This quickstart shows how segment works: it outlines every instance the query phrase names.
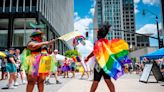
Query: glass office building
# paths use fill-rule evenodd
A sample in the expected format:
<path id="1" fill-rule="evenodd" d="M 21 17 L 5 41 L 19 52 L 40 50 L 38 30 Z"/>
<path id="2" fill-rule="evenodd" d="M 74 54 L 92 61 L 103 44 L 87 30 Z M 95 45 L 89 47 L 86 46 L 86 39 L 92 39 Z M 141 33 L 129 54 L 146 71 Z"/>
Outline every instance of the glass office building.
<path id="1" fill-rule="evenodd" d="M 111 30 L 107 36 L 108 39 L 110 40 L 114 38 L 120 38 L 126 40 L 126 41 L 129 45 L 131 47 L 135 48 L 139 46 L 149 46 L 149 40 L 145 41 L 147 42 L 144 41 L 144 45 L 139 42 L 137 42 L 137 38 L 138 36 L 134 34 L 130 33 L 131 32 L 135 32 L 135 20 L 134 5 L 134 1 L 132 0 L 96 0 L 95 12 L 94 17 L 94 26 L 95 28 L 100 27 L 103 22 L 108 22 L 110 23 L 112 27 L 111 29 L 115 29 L 116 30 Z M 94 33 L 94 40 L 96 37 L 96 33 Z M 120 31 L 123 30 L 127 31 L 129 32 Z"/>
<path id="2" fill-rule="evenodd" d="M 73 22 L 74 6 L 73 8 L 74 1 L 72 0 L 1 0 L 0 3 L 0 44 L 0 50 L 9 49 L 7 48 L 14 47 L 22 49 L 26 46 L 27 42 L 31 39 L 29 37 L 31 33 L 34 29 L 35 24 L 43 25 L 40 28 L 45 34 L 44 40 L 49 40 L 53 38 L 57 38 L 66 33 L 73 31 Z M 59 53 L 63 54 L 63 52 L 69 49 L 71 45 L 66 42 L 59 40 L 57 40 L 54 45 L 54 48 L 59 50 Z"/>

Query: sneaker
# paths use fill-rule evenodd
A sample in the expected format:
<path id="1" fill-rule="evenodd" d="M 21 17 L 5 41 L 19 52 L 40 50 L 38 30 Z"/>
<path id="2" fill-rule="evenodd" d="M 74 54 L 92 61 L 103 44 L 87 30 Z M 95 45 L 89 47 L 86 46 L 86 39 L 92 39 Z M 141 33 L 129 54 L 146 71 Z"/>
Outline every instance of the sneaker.
<path id="1" fill-rule="evenodd" d="M 8 89 L 14 89 L 18 87 L 12 86 L 8 86 Z"/>
<path id="2" fill-rule="evenodd" d="M 19 84 L 20 83 L 16 82 L 15 81 L 14 86 L 18 86 Z"/>
<path id="3" fill-rule="evenodd" d="M 57 84 L 63 84 L 61 82 L 57 80 L 56 83 Z"/>
<path id="4" fill-rule="evenodd" d="M 23 80 L 22 83 L 23 84 L 27 84 L 27 81 Z"/>
<path id="5" fill-rule="evenodd" d="M 46 86 L 47 85 L 49 85 L 54 84 L 49 82 L 50 81 L 45 81 Z"/>
<path id="6" fill-rule="evenodd" d="M 6 89 L 13 89 L 18 88 L 10 84 L 7 84 L 7 86 L 3 88 Z"/>

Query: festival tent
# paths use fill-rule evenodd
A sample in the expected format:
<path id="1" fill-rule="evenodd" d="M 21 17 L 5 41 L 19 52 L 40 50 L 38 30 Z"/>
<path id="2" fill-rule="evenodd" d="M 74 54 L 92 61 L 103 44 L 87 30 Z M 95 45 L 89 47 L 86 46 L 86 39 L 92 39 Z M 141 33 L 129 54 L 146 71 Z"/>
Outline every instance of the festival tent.
<path id="1" fill-rule="evenodd" d="M 65 56 L 61 55 L 62 54 L 57 54 L 56 57 L 57 60 L 64 61 L 65 60 Z"/>
<path id="2" fill-rule="evenodd" d="M 140 61 L 141 60 L 145 57 L 149 59 L 156 59 L 163 58 L 164 56 L 164 48 L 162 48 L 157 50 L 153 52 L 152 52 L 140 57 Z"/>

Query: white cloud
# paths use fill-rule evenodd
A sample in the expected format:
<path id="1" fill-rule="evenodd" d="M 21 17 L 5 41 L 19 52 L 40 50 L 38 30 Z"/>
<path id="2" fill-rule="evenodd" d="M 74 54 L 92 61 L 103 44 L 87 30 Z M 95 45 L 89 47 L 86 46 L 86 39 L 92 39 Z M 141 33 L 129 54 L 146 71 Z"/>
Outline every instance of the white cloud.
<path id="1" fill-rule="evenodd" d="M 89 0 L 94 3 L 90 6 L 93 7 L 96 5 L 96 0 Z"/>
<path id="2" fill-rule="evenodd" d="M 76 30 L 80 32 L 85 35 L 86 31 L 89 31 L 87 29 L 89 28 L 90 24 L 94 23 L 93 22 L 93 19 L 88 17 L 82 18 L 78 16 L 78 13 L 75 13 L 76 16 L 74 16 L 74 30 Z"/>
<path id="3" fill-rule="evenodd" d="M 137 8 L 138 8 L 138 3 L 141 1 L 139 0 L 134 0 L 134 10 L 136 15 L 139 11 Z"/>
<path id="4" fill-rule="evenodd" d="M 159 4 L 159 0 L 143 0 L 141 1 L 145 4 L 148 4 L 152 5 Z"/>
<path id="5" fill-rule="evenodd" d="M 89 13 L 93 14 L 91 15 L 94 16 L 95 8 L 93 8 L 95 7 L 91 8 Z"/>
<path id="6" fill-rule="evenodd" d="M 87 31 L 85 31 L 93 21 L 92 20 L 91 18 L 85 17 L 86 18 L 81 18 L 74 23 L 74 29 L 80 31 L 81 33 L 85 33 Z"/>
<path id="7" fill-rule="evenodd" d="M 76 21 L 80 19 L 80 17 L 79 17 L 77 12 L 74 12 L 74 20 Z"/>
<path id="8" fill-rule="evenodd" d="M 135 11 L 134 9 L 135 13 L 136 14 L 140 11 L 136 8 L 138 7 L 136 3 L 134 6 Z"/>
<path id="9" fill-rule="evenodd" d="M 80 52 L 83 57 L 85 57 L 89 55 L 92 51 L 93 49 L 93 45 L 89 40 L 85 40 L 85 43 L 87 44 L 83 45 L 80 43 L 79 44 L 78 46 L 77 44 L 77 48 L 79 52 Z"/>
<path id="10" fill-rule="evenodd" d="M 135 5 L 136 4 L 140 2 L 140 0 L 134 0 Z"/>
<path id="11" fill-rule="evenodd" d="M 143 27 L 136 31 L 137 33 L 144 34 L 150 34 L 157 35 L 157 28 L 156 24 L 147 24 L 143 26 Z M 162 27 L 160 22 L 159 25 L 159 29 L 163 28 Z"/>

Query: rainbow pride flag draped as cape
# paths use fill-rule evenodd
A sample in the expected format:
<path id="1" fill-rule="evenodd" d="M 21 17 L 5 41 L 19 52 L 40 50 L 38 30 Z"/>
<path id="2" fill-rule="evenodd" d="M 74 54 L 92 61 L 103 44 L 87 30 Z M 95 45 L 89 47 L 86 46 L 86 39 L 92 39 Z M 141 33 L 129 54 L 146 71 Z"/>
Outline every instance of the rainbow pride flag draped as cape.
<path id="1" fill-rule="evenodd" d="M 117 79 L 122 75 L 124 74 L 124 71 L 123 66 L 124 62 L 127 57 L 128 53 L 128 45 L 125 41 L 121 39 L 117 39 L 109 40 L 102 38 L 104 39 L 101 39 L 96 42 L 94 47 L 94 51 L 93 52 L 97 60 L 99 65 L 104 71 L 104 72 L 116 80 Z"/>

